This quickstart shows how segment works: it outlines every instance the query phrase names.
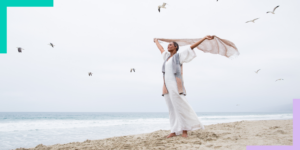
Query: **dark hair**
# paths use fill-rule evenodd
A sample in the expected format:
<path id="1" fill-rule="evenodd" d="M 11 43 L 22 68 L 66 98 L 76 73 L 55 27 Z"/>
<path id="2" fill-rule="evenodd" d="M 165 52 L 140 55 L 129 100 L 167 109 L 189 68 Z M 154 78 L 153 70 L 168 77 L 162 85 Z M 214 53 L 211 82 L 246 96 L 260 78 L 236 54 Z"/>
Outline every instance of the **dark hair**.
<path id="1" fill-rule="evenodd" d="M 173 42 L 174 46 L 177 47 L 176 50 L 177 52 L 179 50 L 179 46 L 177 42 Z"/>

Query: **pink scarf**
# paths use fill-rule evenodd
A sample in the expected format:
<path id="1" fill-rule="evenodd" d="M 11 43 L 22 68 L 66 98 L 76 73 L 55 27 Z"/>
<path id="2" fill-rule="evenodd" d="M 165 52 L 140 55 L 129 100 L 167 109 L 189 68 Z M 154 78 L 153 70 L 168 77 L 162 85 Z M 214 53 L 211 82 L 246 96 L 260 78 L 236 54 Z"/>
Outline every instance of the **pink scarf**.
<path id="1" fill-rule="evenodd" d="M 200 44 L 196 47 L 200 50 L 206 53 L 218 54 L 224 56 L 228 58 L 234 58 L 239 55 L 239 53 L 237 47 L 236 48 L 235 44 L 228 40 L 219 38 L 220 37 L 214 36 L 214 39 L 210 40 L 205 40 Z M 195 39 L 168 39 L 158 38 L 159 41 L 168 42 L 177 42 L 179 46 L 191 45 L 201 40 L 201 38 Z"/>

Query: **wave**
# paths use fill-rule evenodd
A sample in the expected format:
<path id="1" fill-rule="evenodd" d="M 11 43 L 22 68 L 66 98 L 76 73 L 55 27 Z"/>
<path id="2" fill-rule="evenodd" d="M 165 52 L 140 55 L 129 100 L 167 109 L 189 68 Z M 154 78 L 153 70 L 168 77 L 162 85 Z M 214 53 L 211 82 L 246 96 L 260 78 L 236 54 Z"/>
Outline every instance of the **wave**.
<path id="1" fill-rule="evenodd" d="M 22 120 L 3 122 L 0 123 L 0 132 L 21 131 L 46 130 L 57 129 L 87 128 L 94 127 L 115 126 L 138 125 L 160 125 L 165 124 L 165 125 L 169 124 L 169 118 L 138 118 L 134 119 L 132 118 L 128 119 L 124 118 L 124 119 L 110 119 L 103 120 L 99 119 L 81 120 L 56 120 L 50 119 L 52 120 Z M 292 119 L 294 115 L 290 114 L 268 114 L 264 115 L 225 115 L 203 116 L 199 118 L 204 125 L 229 122 L 239 121 L 246 120 L 261 120 Z"/>
<path id="2" fill-rule="evenodd" d="M 293 114 L 267 114 L 265 115 L 238 115 L 224 116 L 226 115 L 222 116 L 221 115 L 215 116 L 208 116 L 200 117 L 204 120 L 205 119 L 209 120 L 216 119 L 251 119 L 264 118 L 268 119 L 266 118 L 273 119 L 291 119 L 293 116 Z"/>
<path id="3" fill-rule="evenodd" d="M 167 123 L 170 121 L 168 119 L 158 118 L 156 119 L 131 119 L 125 120 L 127 119 L 119 120 L 47 120 L 27 121 L 16 121 L 12 122 L 0 123 L 0 132 L 14 131 L 27 130 L 36 130 L 51 129 L 55 129 L 76 128 L 97 127 L 108 126 L 112 126 L 129 125 L 148 124 L 146 125 L 157 124 L 162 124 Z"/>

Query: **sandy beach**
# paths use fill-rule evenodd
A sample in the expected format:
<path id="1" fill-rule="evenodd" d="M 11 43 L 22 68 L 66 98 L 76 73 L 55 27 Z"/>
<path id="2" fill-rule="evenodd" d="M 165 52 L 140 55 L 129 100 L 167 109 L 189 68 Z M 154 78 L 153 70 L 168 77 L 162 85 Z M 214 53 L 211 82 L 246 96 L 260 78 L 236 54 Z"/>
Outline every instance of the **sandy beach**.
<path id="1" fill-rule="evenodd" d="M 185 138 L 181 137 L 181 135 L 167 139 L 166 136 L 171 132 L 168 130 L 161 130 L 150 133 L 126 136 L 114 137 L 98 140 L 87 140 L 83 142 L 75 142 L 64 144 L 59 144 L 47 146 L 40 144 L 33 148 L 18 148 L 15 150 L 97 150 L 130 149 L 137 150 L 160 149 L 187 149 L 191 150 L 195 149 L 210 150 L 214 149 L 231 150 L 246 150 L 246 146 L 253 145 L 293 145 L 293 120 L 270 120 L 264 121 L 243 121 L 228 123 L 224 123 L 205 126 L 205 130 L 196 130 L 187 133 L 189 137 Z"/>

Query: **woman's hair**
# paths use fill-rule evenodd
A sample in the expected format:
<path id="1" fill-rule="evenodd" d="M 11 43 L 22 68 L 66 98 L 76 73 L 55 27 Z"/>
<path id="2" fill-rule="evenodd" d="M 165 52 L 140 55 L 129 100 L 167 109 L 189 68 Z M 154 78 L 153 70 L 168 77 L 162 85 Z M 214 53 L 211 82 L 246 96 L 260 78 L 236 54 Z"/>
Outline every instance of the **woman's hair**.
<path id="1" fill-rule="evenodd" d="M 176 51 L 180 50 L 179 49 L 179 47 L 178 43 L 173 41 L 174 46 L 176 47 Z"/>

